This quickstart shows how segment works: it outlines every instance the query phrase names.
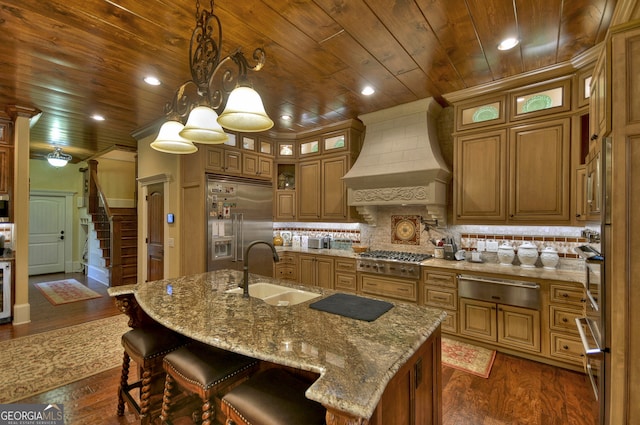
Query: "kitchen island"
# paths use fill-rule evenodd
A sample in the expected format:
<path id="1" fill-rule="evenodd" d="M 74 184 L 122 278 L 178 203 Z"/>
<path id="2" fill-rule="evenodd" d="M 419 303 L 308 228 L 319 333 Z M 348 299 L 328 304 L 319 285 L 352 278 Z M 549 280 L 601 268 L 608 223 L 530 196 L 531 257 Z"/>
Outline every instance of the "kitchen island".
<path id="1" fill-rule="evenodd" d="M 317 293 L 320 297 L 297 305 L 274 306 L 256 298 L 243 298 L 242 294 L 226 292 L 241 284 L 242 272 L 223 270 L 196 275 L 143 283 L 132 286 L 110 288 L 109 293 L 119 299 L 121 309 L 133 317 L 131 294 L 135 295 L 135 302 L 152 320 L 193 339 L 227 350 L 250 356 L 266 362 L 316 373 L 320 376 L 305 393 L 307 397 L 326 406 L 328 425 L 349 424 L 389 425 L 394 424 L 441 424 L 440 343 L 440 324 L 446 315 L 443 311 L 404 303 L 395 303 L 393 308 L 371 323 L 311 309 L 308 305 L 336 292 L 327 289 L 294 285 L 280 280 L 250 274 L 250 283 L 266 282 Z"/>

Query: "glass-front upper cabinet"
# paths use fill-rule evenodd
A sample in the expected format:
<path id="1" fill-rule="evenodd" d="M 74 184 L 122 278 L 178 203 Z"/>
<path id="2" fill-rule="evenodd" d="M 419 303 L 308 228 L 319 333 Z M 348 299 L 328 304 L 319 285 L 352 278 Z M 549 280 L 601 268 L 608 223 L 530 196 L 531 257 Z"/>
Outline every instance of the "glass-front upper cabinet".
<path id="1" fill-rule="evenodd" d="M 512 120 L 524 119 L 544 115 L 566 111 L 570 110 L 571 106 L 570 100 L 571 98 L 571 79 L 565 79 L 565 80 L 541 86 L 530 88 L 520 91 L 515 91 L 510 94 L 511 116 Z"/>
<path id="2" fill-rule="evenodd" d="M 277 144 L 277 150 L 276 154 L 278 158 L 285 159 L 293 159 L 296 157 L 295 152 L 295 141 L 278 141 Z"/>
<path id="3" fill-rule="evenodd" d="M 242 149 L 244 150 L 255 151 L 256 149 L 256 139 L 253 137 L 243 136 L 242 139 Z"/>
<path id="4" fill-rule="evenodd" d="M 311 140 L 304 140 L 299 143 L 299 157 L 315 155 L 319 154 L 320 148 L 320 141 L 317 139 L 313 139 Z"/>
<path id="5" fill-rule="evenodd" d="M 228 139 L 224 144 L 224 145 L 233 147 L 237 147 L 237 142 L 236 135 L 232 133 L 227 133 Z"/>
<path id="6" fill-rule="evenodd" d="M 500 96 L 476 100 L 462 103 L 455 106 L 456 122 L 456 126 L 458 131 L 497 124 L 504 124 L 506 119 L 505 108 L 505 96 Z"/>
<path id="7" fill-rule="evenodd" d="M 342 150 L 346 150 L 348 147 L 347 132 L 342 132 L 328 135 L 323 140 L 323 149 L 325 153 L 328 153 Z"/>
<path id="8" fill-rule="evenodd" d="M 261 139 L 260 138 L 259 145 L 259 152 L 263 154 L 270 155 L 274 155 L 273 148 L 273 142 L 269 140 Z"/>

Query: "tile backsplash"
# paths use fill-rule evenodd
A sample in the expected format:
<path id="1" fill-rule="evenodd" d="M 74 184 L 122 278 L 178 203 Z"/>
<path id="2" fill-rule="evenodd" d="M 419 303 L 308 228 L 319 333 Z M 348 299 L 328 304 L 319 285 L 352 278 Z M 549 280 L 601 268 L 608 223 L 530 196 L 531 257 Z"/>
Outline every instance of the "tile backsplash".
<path id="1" fill-rule="evenodd" d="M 469 251 L 477 250 L 478 246 L 486 245 L 487 242 L 496 241 L 499 245 L 506 243 L 514 247 L 516 251 L 520 245 L 526 241 L 531 242 L 536 245 L 539 251 L 547 247 L 554 247 L 558 252 L 560 258 L 579 258 L 574 249 L 575 248 L 586 243 L 586 239 L 581 237 L 552 236 L 548 235 L 542 236 L 525 236 L 517 234 L 507 234 L 503 235 L 491 234 L 474 234 L 462 233 L 460 236 L 460 248 Z"/>

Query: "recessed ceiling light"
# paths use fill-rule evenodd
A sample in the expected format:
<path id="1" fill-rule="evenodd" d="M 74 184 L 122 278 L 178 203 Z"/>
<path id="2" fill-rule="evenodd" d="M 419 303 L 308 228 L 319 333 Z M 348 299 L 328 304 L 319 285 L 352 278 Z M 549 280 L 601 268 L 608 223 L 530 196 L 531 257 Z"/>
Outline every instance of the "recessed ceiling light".
<path id="1" fill-rule="evenodd" d="M 281 119 L 286 120 L 284 121 L 289 121 L 293 118 L 290 115 L 284 114 L 282 116 L 281 114 Z"/>
<path id="2" fill-rule="evenodd" d="M 93 116 L 92 114 L 92 119 L 94 119 L 96 121 L 104 121 L 105 119 L 105 117 L 99 114 L 94 114 Z"/>
<path id="3" fill-rule="evenodd" d="M 519 44 L 519 40 L 516 38 L 511 37 L 513 38 L 508 38 L 503 40 L 498 46 L 499 51 L 500 50 L 507 50 L 511 49 L 517 45 Z"/>
<path id="4" fill-rule="evenodd" d="M 147 84 L 157 86 L 161 84 L 161 81 L 157 78 L 152 76 L 148 76 L 144 78 L 144 80 Z"/>
<path id="5" fill-rule="evenodd" d="M 516 100 L 518 102 L 522 102 L 526 99 L 523 97 L 517 97 Z"/>
<path id="6" fill-rule="evenodd" d="M 375 93 L 375 90 L 370 86 L 366 86 L 361 90 L 361 94 L 367 96 L 371 95 Z"/>

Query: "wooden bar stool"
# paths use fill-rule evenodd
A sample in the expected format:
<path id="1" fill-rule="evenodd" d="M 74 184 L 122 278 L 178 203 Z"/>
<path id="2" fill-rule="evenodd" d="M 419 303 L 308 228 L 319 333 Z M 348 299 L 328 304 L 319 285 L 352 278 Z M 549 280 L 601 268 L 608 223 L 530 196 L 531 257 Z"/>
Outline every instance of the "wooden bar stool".
<path id="1" fill-rule="evenodd" d="M 226 417 L 225 425 L 325 425 L 326 410 L 321 404 L 308 399 L 304 395 L 310 384 L 284 369 L 272 368 L 259 373 L 229 391 L 222 399 L 221 408 Z"/>
<path id="2" fill-rule="evenodd" d="M 121 378 L 118 393 L 117 416 L 123 416 L 125 400 L 140 419 L 142 424 L 150 423 L 150 399 L 154 382 L 154 379 L 164 382 L 164 372 L 162 366 L 162 359 L 165 354 L 186 344 L 190 340 L 160 325 L 146 328 L 137 328 L 127 332 L 123 335 L 121 340 L 124 350 Z M 139 366 L 141 374 L 138 380 L 129 384 L 129 371 L 131 358 Z M 133 389 L 139 389 L 139 404 L 135 399 L 132 394 Z M 156 391 L 160 393 L 162 386 Z"/>
<path id="3" fill-rule="evenodd" d="M 198 342 L 194 342 L 188 346 L 182 347 L 168 354 L 164 359 L 163 366 L 166 372 L 164 395 L 160 417 L 162 424 L 169 421 L 170 411 L 173 406 L 174 389 L 176 385 L 188 394 L 195 394 L 199 396 L 202 402 L 201 412 L 202 425 L 210 425 L 215 422 L 216 413 L 215 404 L 211 404 L 213 398 L 219 399 L 229 387 L 245 379 L 257 369 L 259 362 L 255 359 L 220 349 Z M 199 418 L 193 417 L 194 423 Z"/>

